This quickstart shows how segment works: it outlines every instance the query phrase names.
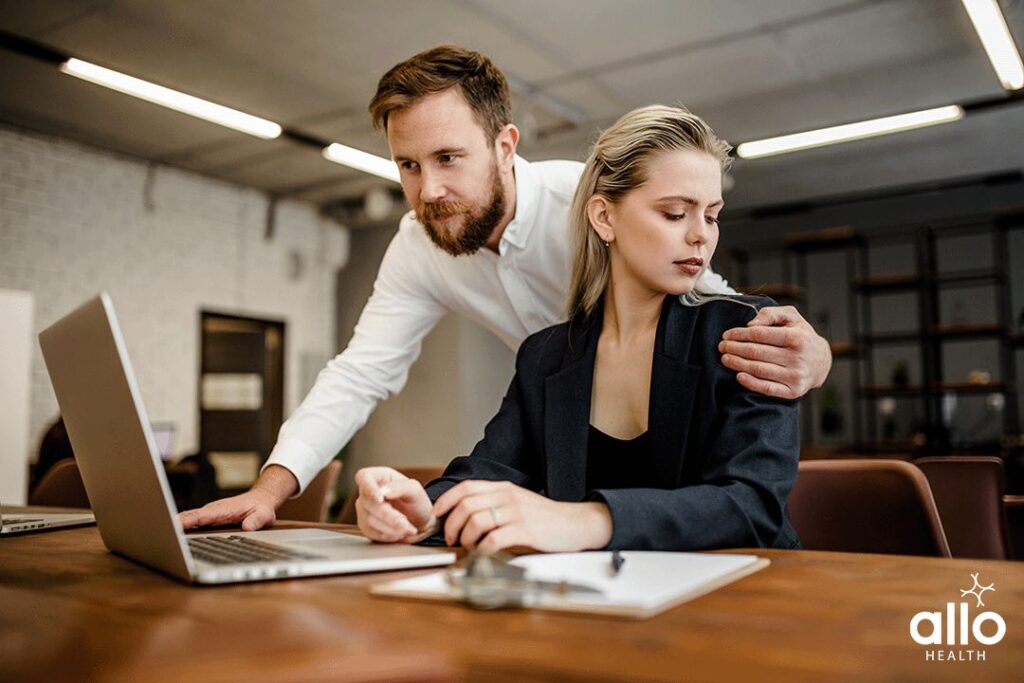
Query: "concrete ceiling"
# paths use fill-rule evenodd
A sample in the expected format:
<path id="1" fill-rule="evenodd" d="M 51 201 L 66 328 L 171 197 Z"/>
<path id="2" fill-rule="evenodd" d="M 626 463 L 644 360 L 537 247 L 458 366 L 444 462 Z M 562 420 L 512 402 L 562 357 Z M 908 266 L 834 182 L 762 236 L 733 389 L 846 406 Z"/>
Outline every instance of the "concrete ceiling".
<path id="1" fill-rule="evenodd" d="M 631 108 L 654 102 L 685 103 L 732 142 L 951 103 L 1004 96 L 959 0 L 432 0 L 174 0 L 0 0 L 0 29 L 78 57 L 279 122 L 289 128 L 384 155 L 387 144 L 371 130 L 366 107 L 382 72 L 417 51 L 449 41 L 486 52 L 507 72 L 513 87 L 517 122 L 525 132 L 520 152 L 529 159 L 581 158 L 595 132 Z M 0 121 L 179 166 L 232 182 L 321 204 L 359 196 L 379 180 L 325 161 L 314 148 L 286 139 L 261 141 L 63 75 L 51 64 L 0 49 Z M 730 208 L 758 206 L 1024 167 L 1024 108 L 1019 103 L 974 113 L 958 124 L 758 161 L 738 161 L 733 172 L 736 184 L 726 197 Z M 1018 45 L 1024 45 L 1024 0 L 1000 0 Z"/>

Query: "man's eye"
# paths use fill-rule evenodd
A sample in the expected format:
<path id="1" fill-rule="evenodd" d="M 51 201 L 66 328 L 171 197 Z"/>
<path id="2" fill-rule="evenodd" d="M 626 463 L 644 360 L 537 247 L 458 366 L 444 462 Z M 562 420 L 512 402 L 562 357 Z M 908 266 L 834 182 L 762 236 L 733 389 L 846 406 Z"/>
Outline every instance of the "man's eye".
<path id="1" fill-rule="evenodd" d="M 413 170 L 416 166 L 415 162 L 407 161 L 402 161 L 399 165 L 402 170 Z"/>
<path id="2" fill-rule="evenodd" d="M 438 158 L 441 163 L 445 164 L 449 164 L 454 162 L 457 157 L 453 154 L 441 154 Z"/>

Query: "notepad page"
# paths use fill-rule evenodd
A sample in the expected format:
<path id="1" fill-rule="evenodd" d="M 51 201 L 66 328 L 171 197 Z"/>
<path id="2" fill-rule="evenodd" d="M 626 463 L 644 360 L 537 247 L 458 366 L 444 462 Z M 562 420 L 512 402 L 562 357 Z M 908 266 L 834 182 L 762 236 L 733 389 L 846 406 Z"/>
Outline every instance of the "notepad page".
<path id="1" fill-rule="evenodd" d="M 558 582 L 564 581 L 591 586 L 602 591 L 602 595 L 571 593 L 566 595 L 542 594 L 533 608 L 593 612 L 638 617 L 652 616 L 670 607 L 705 594 L 767 566 L 769 561 L 755 555 L 622 551 L 621 556 L 625 561 L 617 575 L 611 572 L 611 552 L 539 554 L 518 557 L 511 562 L 527 569 L 527 579 Z M 370 589 L 376 594 L 437 600 L 458 599 L 458 591 L 452 588 L 446 578 L 446 571 L 428 574 L 378 585 Z"/>
<path id="2" fill-rule="evenodd" d="M 551 581 L 569 581 L 588 585 L 603 591 L 604 596 L 572 595 L 572 601 L 582 603 L 629 605 L 647 610 L 673 600 L 678 596 L 699 591 L 702 587 L 757 561 L 759 557 L 752 555 L 658 552 L 644 551 L 622 551 L 621 556 L 625 561 L 618 574 L 613 576 L 610 570 L 610 553 L 601 552 L 542 554 L 518 557 L 513 563 L 526 568 L 528 578 Z"/>

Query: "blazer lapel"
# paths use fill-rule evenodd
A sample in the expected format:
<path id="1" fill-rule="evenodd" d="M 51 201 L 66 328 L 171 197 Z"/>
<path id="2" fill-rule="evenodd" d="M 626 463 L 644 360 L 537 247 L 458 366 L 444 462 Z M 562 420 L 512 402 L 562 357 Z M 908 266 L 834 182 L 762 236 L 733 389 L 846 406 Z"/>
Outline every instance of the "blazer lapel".
<path id="1" fill-rule="evenodd" d="M 667 488 L 678 487 L 682 478 L 683 457 L 693 409 L 695 394 L 701 371 L 700 367 L 688 363 L 695 325 L 701 309 L 684 307 L 677 303 L 676 297 L 668 296 L 663 307 L 656 338 L 652 370 L 649 410 L 649 424 L 655 456 L 657 479 Z"/>
<path id="2" fill-rule="evenodd" d="M 595 313 L 574 329 L 570 328 L 567 347 L 562 360 L 561 370 L 545 379 L 545 402 L 544 435 L 547 470 L 547 496 L 553 500 L 566 501 L 582 501 L 586 491 L 586 476 L 590 411 L 595 357 L 601 328 L 603 307 L 599 304 Z"/>

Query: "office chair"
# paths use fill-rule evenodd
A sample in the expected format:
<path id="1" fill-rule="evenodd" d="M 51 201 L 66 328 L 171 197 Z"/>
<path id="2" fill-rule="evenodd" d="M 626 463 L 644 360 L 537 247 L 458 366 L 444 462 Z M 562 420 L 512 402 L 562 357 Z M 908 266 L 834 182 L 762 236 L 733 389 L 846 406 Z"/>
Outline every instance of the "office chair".
<path id="1" fill-rule="evenodd" d="M 989 456 L 938 456 L 921 458 L 914 461 L 927 478 L 937 506 L 953 557 L 997 559 L 1005 560 L 1008 556 L 1007 524 L 1003 507 L 1003 495 L 1005 488 L 1004 464 L 1000 458 Z"/>
<path id="2" fill-rule="evenodd" d="M 418 481 L 425 486 L 429 482 L 441 476 L 444 469 L 443 467 L 402 467 L 396 469 L 407 477 Z M 343 524 L 357 524 L 357 515 L 355 507 L 356 498 L 358 494 L 358 490 L 353 490 L 348 497 L 338 519 L 338 523 Z"/>
<path id="3" fill-rule="evenodd" d="M 852 459 L 800 462 L 798 477 L 788 502 L 791 521 L 805 549 L 950 557 L 950 550 L 928 482 L 921 470 L 909 463 L 896 460 Z"/>
<path id="4" fill-rule="evenodd" d="M 328 510 L 331 502 L 331 496 L 342 468 L 342 462 L 334 459 L 313 479 L 301 495 L 284 503 L 277 511 L 276 519 L 287 520 L 321 522 L 327 521 Z"/>
<path id="5" fill-rule="evenodd" d="M 29 505 L 60 507 L 91 508 L 91 506 L 79 470 L 77 463 L 74 458 L 64 458 L 55 463 L 45 474 L 30 494 Z"/>

